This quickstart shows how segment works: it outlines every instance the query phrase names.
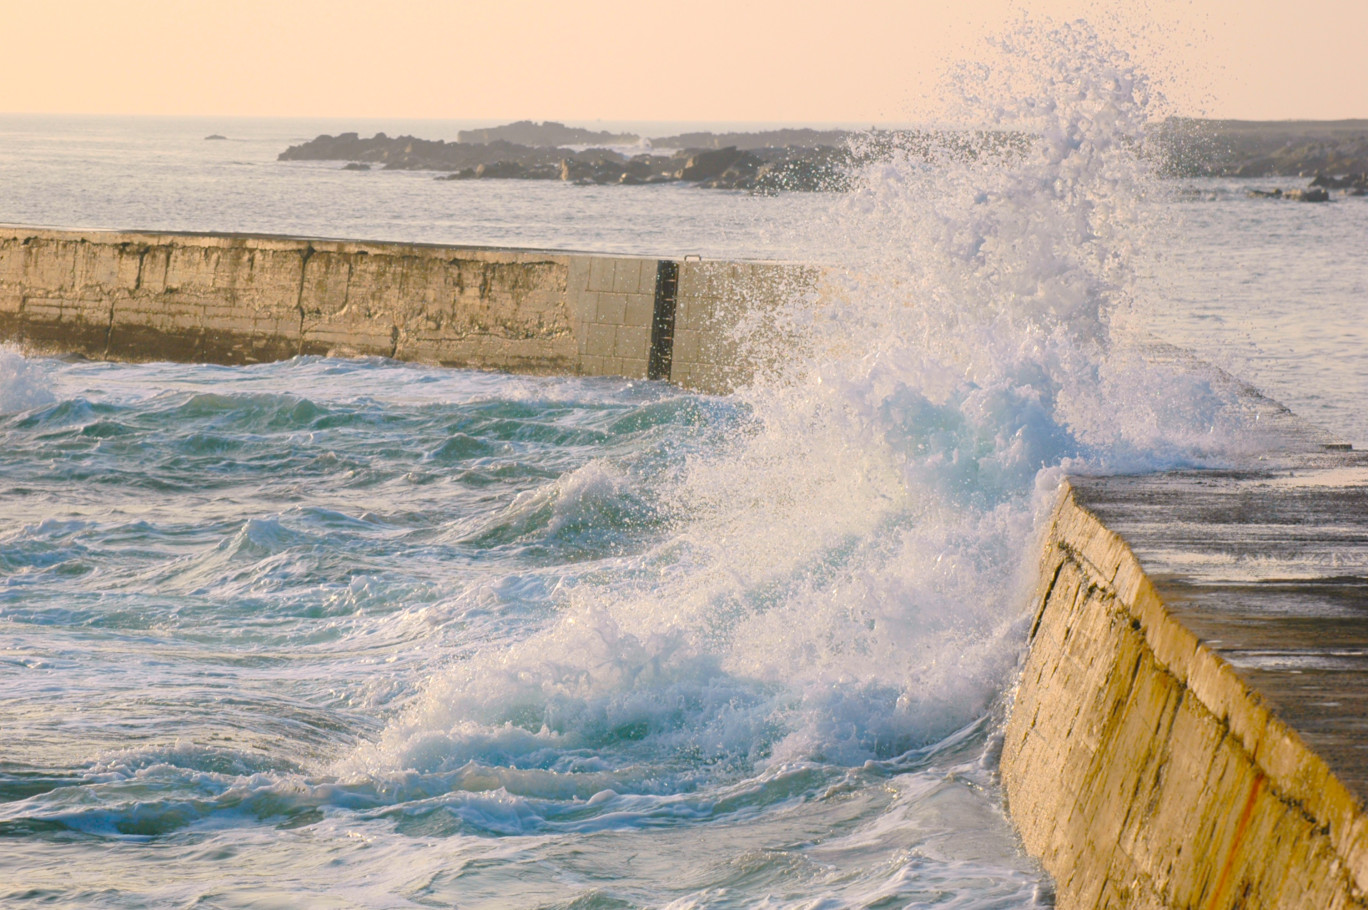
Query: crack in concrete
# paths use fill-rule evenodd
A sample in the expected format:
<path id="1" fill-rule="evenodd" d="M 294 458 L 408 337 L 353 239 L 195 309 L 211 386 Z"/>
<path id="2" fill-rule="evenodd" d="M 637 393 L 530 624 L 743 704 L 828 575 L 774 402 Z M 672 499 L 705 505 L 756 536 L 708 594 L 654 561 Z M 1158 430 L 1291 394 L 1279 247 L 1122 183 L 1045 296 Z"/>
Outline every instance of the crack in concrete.
<path id="1" fill-rule="evenodd" d="M 300 277 L 296 300 L 296 309 L 299 315 L 298 341 L 296 347 L 296 356 L 300 356 L 304 353 L 305 334 L 304 336 L 305 314 L 303 304 L 306 282 L 308 264 L 315 251 L 313 245 L 307 245 L 302 252 Z"/>

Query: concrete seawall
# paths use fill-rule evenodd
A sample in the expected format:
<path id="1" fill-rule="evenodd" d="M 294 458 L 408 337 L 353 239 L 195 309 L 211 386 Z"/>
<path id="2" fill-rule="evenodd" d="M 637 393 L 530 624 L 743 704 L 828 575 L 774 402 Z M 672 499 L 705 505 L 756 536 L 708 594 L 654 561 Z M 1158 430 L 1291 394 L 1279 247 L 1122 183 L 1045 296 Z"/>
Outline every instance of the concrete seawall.
<path id="1" fill-rule="evenodd" d="M 1368 906 L 1368 821 L 1361 810 L 1368 787 L 1368 690 L 1368 610 L 1363 593 L 1368 561 L 1368 462 L 1356 454 L 1322 453 L 1267 471 L 1074 479 L 1057 504 L 1042 555 L 1031 644 L 1005 732 L 1001 772 L 1010 814 L 1028 849 L 1056 879 L 1060 908 L 1339 908 Z"/>
<path id="2" fill-rule="evenodd" d="M 808 293 L 816 279 L 814 269 L 780 264 L 664 260 L 582 254 L 256 236 L 54 230 L 0 227 L 0 338 L 39 351 L 78 354 L 97 359 L 247 363 L 282 359 L 301 354 L 379 355 L 409 361 L 514 372 L 664 379 L 695 390 L 723 392 L 744 381 L 758 365 L 737 350 L 730 327 L 792 294 Z"/>

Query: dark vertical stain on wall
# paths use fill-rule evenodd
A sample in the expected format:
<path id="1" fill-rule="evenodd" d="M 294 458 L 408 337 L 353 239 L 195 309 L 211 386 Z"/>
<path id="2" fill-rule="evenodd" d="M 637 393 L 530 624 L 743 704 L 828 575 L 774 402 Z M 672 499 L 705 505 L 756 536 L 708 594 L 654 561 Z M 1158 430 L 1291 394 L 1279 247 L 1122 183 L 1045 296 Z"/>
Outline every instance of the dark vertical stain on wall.
<path id="1" fill-rule="evenodd" d="M 670 260 L 658 260 L 654 300 L 654 307 L 647 375 L 650 380 L 669 380 L 671 376 L 672 354 L 674 336 L 679 267 L 677 262 Z"/>

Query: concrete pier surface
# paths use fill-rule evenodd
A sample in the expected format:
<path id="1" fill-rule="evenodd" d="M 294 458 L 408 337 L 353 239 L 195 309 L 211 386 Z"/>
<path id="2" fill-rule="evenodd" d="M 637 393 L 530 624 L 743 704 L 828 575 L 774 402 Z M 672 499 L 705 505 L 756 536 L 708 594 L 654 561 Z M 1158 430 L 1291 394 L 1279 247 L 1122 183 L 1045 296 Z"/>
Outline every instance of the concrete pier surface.
<path id="1" fill-rule="evenodd" d="M 1368 454 L 1349 452 L 1303 458 L 1265 472 L 1194 471 L 1150 476 L 1073 479 L 1078 501 L 1130 544 L 1172 615 L 1233 668 L 1237 675 L 1328 764 L 1361 804 L 1368 804 Z"/>
<path id="2" fill-rule="evenodd" d="M 1310 443 L 1299 450 L 1269 456 L 1248 469 L 1185 471 L 1143 476 L 1073 477 L 1063 492 L 1044 543 L 1030 647 L 1005 732 L 1001 771 L 1010 814 L 1028 848 L 1055 878 L 1061 908 L 1335 908 L 1368 906 L 1368 607 L 1368 456 Z"/>

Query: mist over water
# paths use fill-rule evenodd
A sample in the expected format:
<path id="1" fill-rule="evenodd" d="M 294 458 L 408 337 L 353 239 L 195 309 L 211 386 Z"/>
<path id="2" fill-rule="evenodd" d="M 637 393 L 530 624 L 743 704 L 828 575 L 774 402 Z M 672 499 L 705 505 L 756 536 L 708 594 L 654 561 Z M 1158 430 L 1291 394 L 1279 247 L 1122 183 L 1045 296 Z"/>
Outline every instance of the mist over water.
<path id="1" fill-rule="evenodd" d="M 768 330 L 739 337 L 741 345 L 786 344 L 777 368 L 726 399 L 613 380 L 534 379 L 315 357 L 250 368 L 67 363 L 0 352 L 0 474 L 9 515 L 0 529 L 0 713 L 12 742 L 0 763 L 0 899 L 21 905 L 735 907 L 1048 906 L 1050 890 L 1001 815 L 991 747 L 1023 643 L 1035 533 L 1066 470 L 1141 470 L 1228 461 L 1260 446 L 1238 396 L 1208 371 L 1155 357 L 1138 327 L 1135 274 L 1149 228 L 1146 200 L 1162 191 L 1141 156 L 1152 103 L 1147 80 L 1084 24 L 1028 26 L 1002 40 L 993 59 L 953 77 L 967 120 L 1021 131 L 1024 148 L 967 158 L 950 147 L 933 163 L 905 155 L 871 166 L 804 231 L 827 238 L 823 295 L 793 294 Z"/>

